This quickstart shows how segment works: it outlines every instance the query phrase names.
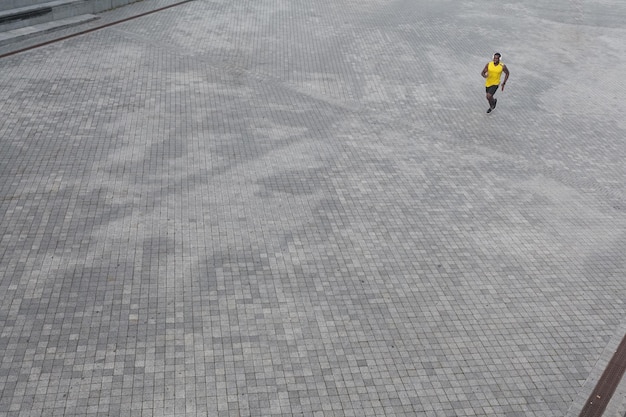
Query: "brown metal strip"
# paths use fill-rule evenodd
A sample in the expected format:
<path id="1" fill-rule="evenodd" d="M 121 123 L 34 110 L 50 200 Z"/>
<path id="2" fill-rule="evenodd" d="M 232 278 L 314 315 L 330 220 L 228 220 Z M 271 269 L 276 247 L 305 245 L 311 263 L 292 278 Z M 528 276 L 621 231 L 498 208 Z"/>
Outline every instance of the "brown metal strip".
<path id="1" fill-rule="evenodd" d="M 595 387 L 587 402 L 578 417 L 601 417 L 605 410 L 610 400 L 618 386 L 626 370 L 626 337 L 625 335 Z"/>

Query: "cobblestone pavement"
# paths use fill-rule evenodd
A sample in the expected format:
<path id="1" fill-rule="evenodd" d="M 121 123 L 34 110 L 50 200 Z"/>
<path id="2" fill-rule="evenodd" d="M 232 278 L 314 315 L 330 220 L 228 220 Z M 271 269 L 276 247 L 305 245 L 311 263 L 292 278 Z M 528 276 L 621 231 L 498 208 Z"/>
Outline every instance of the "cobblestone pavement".
<path id="1" fill-rule="evenodd" d="M 0 60 L 0 416 L 577 416 L 626 329 L 626 82 L 626 3 L 620 0 L 504 0 L 487 3 L 477 0 L 199 0 Z M 494 112 L 488 115 L 481 69 L 497 50 L 512 74 Z M 109 20 L 158 3 L 147 1 L 102 15 Z M 610 416 L 624 416 L 626 402 L 616 395 Z"/>

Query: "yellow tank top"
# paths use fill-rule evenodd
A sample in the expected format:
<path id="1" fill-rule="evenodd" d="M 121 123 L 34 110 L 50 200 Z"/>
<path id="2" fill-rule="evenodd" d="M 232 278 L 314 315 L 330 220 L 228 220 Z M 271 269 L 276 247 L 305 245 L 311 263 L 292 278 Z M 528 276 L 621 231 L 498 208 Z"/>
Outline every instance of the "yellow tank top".
<path id="1" fill-rule="evenodd" d="M 488 63 L 488 72 L 485 85 L 488 87 L 495 85 L 499 85 L 501 76 L 503 70 L 503 66 L 502 62 L 499 62 L 499 65 L 495 66 L 492 60 L 491 62 Z"/>

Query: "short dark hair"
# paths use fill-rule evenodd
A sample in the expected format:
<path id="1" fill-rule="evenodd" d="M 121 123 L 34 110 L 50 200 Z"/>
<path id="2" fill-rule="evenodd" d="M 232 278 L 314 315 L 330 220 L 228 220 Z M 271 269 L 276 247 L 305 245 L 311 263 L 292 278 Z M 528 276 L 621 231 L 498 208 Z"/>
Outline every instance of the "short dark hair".
<path id="1" fill-rule="evenodd" d="M 495 55 L 494 56 L 502 57 L 500 56 L 502 55 L 498 52 L 497 52 L 493 54 Z"/>

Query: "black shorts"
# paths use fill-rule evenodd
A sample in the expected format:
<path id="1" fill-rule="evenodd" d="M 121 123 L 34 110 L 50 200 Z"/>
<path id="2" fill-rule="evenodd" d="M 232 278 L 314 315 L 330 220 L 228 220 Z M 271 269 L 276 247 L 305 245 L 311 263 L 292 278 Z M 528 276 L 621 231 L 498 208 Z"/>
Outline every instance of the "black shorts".
<path id="1" fill-rule="evenodd" d="M 499 86 L 500 85 L 494 85 L 486 87 L 486 93 L 489 94 L 494 95 L 496 92 Z"/>

